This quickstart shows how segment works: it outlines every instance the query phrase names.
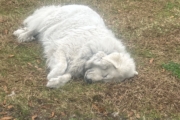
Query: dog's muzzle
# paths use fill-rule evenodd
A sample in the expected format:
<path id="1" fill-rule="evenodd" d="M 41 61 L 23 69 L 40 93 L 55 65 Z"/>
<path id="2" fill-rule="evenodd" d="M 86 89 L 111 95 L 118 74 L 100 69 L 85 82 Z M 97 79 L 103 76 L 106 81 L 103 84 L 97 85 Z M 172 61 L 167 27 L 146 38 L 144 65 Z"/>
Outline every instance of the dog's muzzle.
<path id="1" fill-rule="evenodd" d="M 92 79 L 87 79 L 89 78 L 84 77 L 84 81 L 89 84 L 93 83 L 92 82 Z"/>

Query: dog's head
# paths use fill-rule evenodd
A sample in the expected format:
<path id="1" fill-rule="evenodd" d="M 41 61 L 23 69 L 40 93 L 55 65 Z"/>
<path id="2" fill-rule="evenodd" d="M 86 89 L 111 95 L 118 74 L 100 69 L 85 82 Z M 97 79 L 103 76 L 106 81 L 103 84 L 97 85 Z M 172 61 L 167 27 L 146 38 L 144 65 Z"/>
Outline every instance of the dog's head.
<path id="1" fill-rule="evenodd" d="M 84 78 L 86 82 L 90 83 L 99 81 L 103 81 L 107 82 L 112 80 L 119 81 L 123 81 L 123 80 L 134 76 L 135 75 L 139 74 L 138 73 L 135 69 L 135 64 L 133 60 L 128 53 L 119 53 L 115 52 L 108 55 L 107 55 L 103 52 L 99 52 L 93 56 L 90 60 L 86 62 L 85 67 L 85 74 Z"/>

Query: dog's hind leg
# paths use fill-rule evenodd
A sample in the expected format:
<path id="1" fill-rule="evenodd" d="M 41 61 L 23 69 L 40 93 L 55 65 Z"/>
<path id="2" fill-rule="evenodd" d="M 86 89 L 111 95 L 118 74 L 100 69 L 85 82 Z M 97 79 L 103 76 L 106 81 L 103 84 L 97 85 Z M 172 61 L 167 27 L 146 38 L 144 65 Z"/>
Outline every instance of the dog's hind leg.
<path id="1" fill-rule="evenodd" d="M 35 31 L 31 31 L 26 27 L 22 28 L 21 28 L 15 31 L 14 31 L 13 35 L 17 36 L 18 37 L 18 41 L 19 43 L 29 41 L 35 40 L 35 37 L 33 37 L 37 34 L 36 33 Z"/>
<path id="2" fill-rule="evenodd" d="M 43 15 L 36 13 L 38 14 L 34 14 L 26 18 L 23 23 L 22 27 L 13 32 L 13 35 L 17 37 L 18 38 L 18 42 L 20 43 L 22 42 L 26 42 L 30 41 L 35 40 L 35 37 L 39 34 L 38 30 L 38 26 L 42 23 L 43 19 L 43 17 L 40 17 Z"/>

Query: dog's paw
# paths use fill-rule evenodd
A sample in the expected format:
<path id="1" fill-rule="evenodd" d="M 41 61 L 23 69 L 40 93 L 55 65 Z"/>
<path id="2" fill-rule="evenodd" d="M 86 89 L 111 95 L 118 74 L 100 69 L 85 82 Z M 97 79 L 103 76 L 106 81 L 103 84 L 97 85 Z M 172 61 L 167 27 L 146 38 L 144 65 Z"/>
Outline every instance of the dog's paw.
<path id="1" fill-rule="evenodd" d="M 29 35 L 29 33 L 27 32 L 23 32 L 25 33 L 20 34 L 18 38 L 18 42 L 22 43 L 20 42 L 26 42 L 31 41 L 35 39 L 33 36 Z"/>
<path id="2" fill-rule="evenodd" d="M 49 80 L 46 86 L 50 88 L 58 88 L 62 86 L 63 86 L 65 85 L 61 82 L 60 82 L 59 78 L 53 78 Z"/>
<path id="3" fill-rule="evenodd" d="M 25 32 L 26 32 L 26 28 L 21 28 L 13 32 L 13 35 L 17 37 L 21 36 L 19 35 L 21 34 Z"/>
<path id="4" fill-rule="evenodd" d="M 13 35 L 17 37 L 18 37 L 18 41 L 19 43 L 27 41 L 31 41 L 35 39 L 31 34 L 31 32 L 26 29 L 28 28 L 21 28 L 19 29 L 15 31 L 14 31 Z"/>

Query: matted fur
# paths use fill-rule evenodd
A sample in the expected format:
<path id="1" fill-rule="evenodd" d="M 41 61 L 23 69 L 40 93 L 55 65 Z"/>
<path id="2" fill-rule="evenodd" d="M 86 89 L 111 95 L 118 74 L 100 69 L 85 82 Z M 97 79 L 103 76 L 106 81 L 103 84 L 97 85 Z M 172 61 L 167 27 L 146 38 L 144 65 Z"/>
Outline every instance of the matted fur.
<path id="1" fill-rule="evenodd" d="M 23 42 L 35 40 L 39 40 L 42 45 L 44 49 L 44 55 L 47 60 L 47 65 L 50 71 L 47 77 L 48 80 L 47 87 L 56 88 L 62 86 L 66 83 L 71 80 L 72 77 L 84 77 L 84 80 L 89 83 L 99 81 L 122 81 L 127 78 L 133 77 L 133 76 L 138 74 L 135 69 L 135 64 L 133 60 L 127 52 L 124 45 L 117 39 L 111 31 L 107 29 L 101 17 L 94 11 L 87 6 L 79 5 L 68 5 L 64 6 L 46 6 L 41 8 L 37 10 L 30 16 L 25 19 L 23 23 L 23 27 L 16 30 L 13 34 L 18 37 L 18 42 Z"/>

